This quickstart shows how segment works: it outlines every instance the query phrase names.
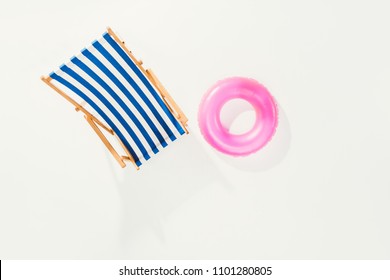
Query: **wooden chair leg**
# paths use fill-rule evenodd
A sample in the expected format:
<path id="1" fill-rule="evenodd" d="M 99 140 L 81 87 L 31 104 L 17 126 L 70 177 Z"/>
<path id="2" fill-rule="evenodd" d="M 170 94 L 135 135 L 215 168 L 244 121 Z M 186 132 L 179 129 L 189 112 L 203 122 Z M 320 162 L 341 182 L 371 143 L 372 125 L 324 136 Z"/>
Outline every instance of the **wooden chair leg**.
<path id="1" fill-rule="evenodd" d="M 186 127 L 186 123 L 188 122 L 188 119 L 170 95 L 165 88 L 158 79 L 151 69 L 146 69 L 146 74 L 160 93 L 161 96 L 164 102 L 176 118 L 181 124 L 186 133 L 188 135 L 188 131 Z"/>
<path id="2" fill-rule="evenodd" d="M 114 148 L 107 139 L 98 127 L 95 122 L 93 118 L 89 116 L 85 115 L 84 117 L 105 145 L 123 169 L 126 165 L 123 159 Z"/>

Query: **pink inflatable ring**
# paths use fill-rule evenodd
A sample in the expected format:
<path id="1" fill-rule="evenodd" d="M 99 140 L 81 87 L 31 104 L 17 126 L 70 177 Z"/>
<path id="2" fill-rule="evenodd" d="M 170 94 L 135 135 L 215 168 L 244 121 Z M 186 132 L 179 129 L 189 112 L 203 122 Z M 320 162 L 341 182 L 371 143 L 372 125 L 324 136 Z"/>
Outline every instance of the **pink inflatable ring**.
<path id="1" fill-rule="evenodd" d="M 246 156 L 259 150 L 267 144 L 274 134 L 277 126 L 277 120 L 278 116 L 276 103 L 267 89 L 256 81 L 252 79 L 239 77 L 235 77 L 222 80 L 216 83 L 204 96 L 199 109 L 198 119 L 201 132 L 208 143 L 216 149 L 223 153 L 235 156 Z M 228 129 L 223 126 L 220 119 L 220 113 L 223 106 L 232 99 L 242 99 L 250 103 L 254 108 L 256 115 L 255 123 L 251 130 L 242 134 L 231 134 Z"/>

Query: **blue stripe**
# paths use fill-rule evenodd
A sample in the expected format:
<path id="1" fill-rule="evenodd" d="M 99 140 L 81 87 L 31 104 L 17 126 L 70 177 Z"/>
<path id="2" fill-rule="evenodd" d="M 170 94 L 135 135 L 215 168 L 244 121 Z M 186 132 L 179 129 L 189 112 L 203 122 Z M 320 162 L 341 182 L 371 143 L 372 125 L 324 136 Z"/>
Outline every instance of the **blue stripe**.
<path id="1" fill-rule="evenodd" d="M 135 90 L 141 98 L 146 104 L 160 123 L 172 141 L 173 141 L 177 138 L 176 137 L 168 126 L 163 119 L 151 102 L 131 77 L 125 70 L 115 59 L 97 40 L 93 44 L 94 47 L 110 62 L 121 74 L 130 84 Z"/>
<path id="2" fill-rule="evenodd" d="M 88 50 L 84 49 L 81 53 L 86 57 L 102 71 L 122 92 L 134 106 L 139 112 L 148 124 L 160 142 L 163 147 L 168 146 L 164 138 L 158 129 L 152 121 L 145 111 L 138 102 L 131 94 L 127 89 L 104 64 L 100 61 Z"/>
<path id="3" fill-rule="evenodd" d="M 128 124 L 119 113 L 107 99 L 95 88 L 88 82 L 71 69 L 65 65 L 63 65 L 60 69 L 76 80 L 86 88 L 98 98 L 113 114 L 127 131 L 134 141 L 142 153 L 144 158 L 147 160 L 151 158 L 150 157 L 147 151 L 137 136 Z"/>
<path id="4" fill-rule="evenodd" d="M 143 163 L 140 162 L 138 157 L 126 139 L 121 132 L 106 114 L 87 96 L 80 90 L 72 84 L 63 78 L 54 73 L 50 73 L 50 77 L 54 79 L 68 88 L 78 95 L 88 103 L 105 121 L 114 131 L 115 133 L 123 143 L 124 145 L 132 156 L 137 166 L 139 166 Z"/>
<path id="5" fill-rule="evenodd" d="M 126 53 L 116 41 L 106 32 L 103 36 L 105 39 L 116 51 L 124 60 L 144 84 L 151 93 L 169 118 L 180 134 L 184 134 L 185 133 L 183 129 L 179 123 L 167 107 L 163 100 L 161 98 L 159 94 L 158 94 L 145 76 L 139 69 Z"/>
<path id="6" fill-rule="evenodd" d="M 151 148 L 155 154 L 159 151 L 156 146 L 156 145 L 140 122 L 137 118 L 126 105 L 120 97 L 114 92 L 110 86 L 106 83 L 92 70 L 79 59 L 75 57 L 74 57 L 70 60 L 77 66 L 86 73 L 93 79 L 108 92 L 127 114 L 135 124 L 140 131 L 143 135 Z"/>

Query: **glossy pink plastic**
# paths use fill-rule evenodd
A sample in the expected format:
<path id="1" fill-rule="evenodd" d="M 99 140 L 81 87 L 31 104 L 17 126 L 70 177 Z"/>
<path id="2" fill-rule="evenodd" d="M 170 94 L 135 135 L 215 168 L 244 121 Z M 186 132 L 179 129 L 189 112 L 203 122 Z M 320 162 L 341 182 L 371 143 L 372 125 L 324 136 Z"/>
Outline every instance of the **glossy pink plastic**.
<path id="1" fill-rule="evenodd" d="M 270 141 L 276 130 L 278 117 L 277 106 L 272 96 L 266 88 L 253 79 L 238 77 L 233 77 L 222 80 L 218 82 L 205 94 L 199 108 L 198 119 L 201 132 L 208 143 L 216 149 L 223 153 L 235 156 L 245 156 L 254 153 L 263 147 Z M 223 126 L 220 119 L 220 113 L 223 106 L 232 99 L 242 99 L 250 103 L 253 107 L 256 114 L 256 118 L 254 126 L 247 132 L 239 135 L 229 133 L 229 129 Z"/>

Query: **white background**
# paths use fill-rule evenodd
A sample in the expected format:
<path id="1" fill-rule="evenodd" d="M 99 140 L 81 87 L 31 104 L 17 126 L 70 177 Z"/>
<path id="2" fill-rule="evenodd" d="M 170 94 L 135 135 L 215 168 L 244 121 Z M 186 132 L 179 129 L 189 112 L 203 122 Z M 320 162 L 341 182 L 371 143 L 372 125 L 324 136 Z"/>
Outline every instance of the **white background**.
<path id="1" fill-rule="evenodd" d="M 373 259 L 390 258 L 390 184 L 389 171 L 390 149 L 390 38 L 389 1 L 306 0 L 292 1 L 69 1 L 0 1 L 0 81 L 1 94 L 0 111 L 0 258 L 93 259 L 184 259 Z M 166 149 L 137 172 L 131 166 L 120 170 L 80 113 L 39 79 L 40 75 L 47 74 L 105 31 L 105 26 L 112 26 L 147 67 L 151 67 L 189 118 L 190 134 Z M 239 159 L 220 155 L 203 140 L 197 124 L 198 105 L 204 92 L 218 80 L 230 76 L 253 77 L 268 87 L 280 105 L 280 127 L 272 142 L 255 156 Z"/>

